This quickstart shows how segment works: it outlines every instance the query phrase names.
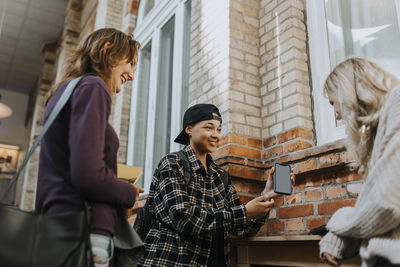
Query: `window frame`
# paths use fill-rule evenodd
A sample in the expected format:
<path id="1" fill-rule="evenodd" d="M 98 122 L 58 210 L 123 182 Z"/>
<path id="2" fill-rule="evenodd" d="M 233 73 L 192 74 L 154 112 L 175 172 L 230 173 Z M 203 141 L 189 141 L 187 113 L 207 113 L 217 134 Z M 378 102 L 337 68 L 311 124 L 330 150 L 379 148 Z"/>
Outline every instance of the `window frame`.
<path id="1" fill-rule="evenodd" d="M 309 45 L 309 50 L 311 73 L 312 80 L 313 110 L 315 122 L 315 126 L 317 138 L 317 144 L 322 145 L 342 139 L 346 137 L 345 129 L 345 125 L 336 126 L 334 111 L 328 100 L 324 95 L 323 90 L 323 86 L 326 78 L 331 71 L 330 63 L 329 46 L 326 24 L 326 16 L 324 4 L 324 1 L 318 0 L 307 0 L 306 4 L 307 14 L 307 22 Z"/>
<path id="2" fill-rule="evenodd" d="M 180 145 L 174 142 L 175 137 L 179 134 L 181 127 L 181 105 L 182 101 L 183 69 L 183 62 L 184 56 L 182 52 L 184 47 L 184 27 L 186 7 L 187 0 L 175 0 L 167 1 L 155 0 L 154 7 L 147 14 L 144 18 L 141 14 L 147 2 L 143 1 L 139 7 L 139 14 L 137 26 L 133 33 L 135 39 L 141 43 L 143 48 L 151 42 L 150 80 L 149 87 L 148 118 L 145 166 L 142 166 L 145 174 L 144 178 L 144 194 L 148 194 L 149 189 L 153 172 L 156 166 L 153 166 L 153 150 L 156 108 L 156 97 L 158 85 L 160 54 L 160 47 L 162 27 L 175 15 L 174 35 L 173 62 L 174 70 L 172 76 L 171 125 L 170 152 L 180 150 Z M 136 111 L 135 107 L 137 96 L 138 79 L 135 79 L 132 85 L 129 131 L 128 139 L 127 160 L 128 165 L 133 165 L 133 157 L 135 134 L 134 128 L 136 123 Z M 138 65 L 135 73 L 135 77 L 139 77 L 141 54 L 139 54 Z"/>

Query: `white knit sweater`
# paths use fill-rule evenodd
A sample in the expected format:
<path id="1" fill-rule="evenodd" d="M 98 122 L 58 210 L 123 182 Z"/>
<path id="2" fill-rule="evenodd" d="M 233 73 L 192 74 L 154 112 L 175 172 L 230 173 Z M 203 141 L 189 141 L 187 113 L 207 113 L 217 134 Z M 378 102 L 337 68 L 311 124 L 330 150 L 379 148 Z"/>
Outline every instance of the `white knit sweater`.
<path id="1" fill-rule="evenodd" d="M 345 259 L 355 256 L 359 250 L 363 267 L 373 266 L 378 256 L 388 259 L 392 263 L 400 264 L 400 86 L 390 92 L 381 112 L 376 136 L 369 166 L 369 172 L 361 192 L 354 207 L 345 207 L 338 210 L 331 218 L 327 226 L 329 232 L 320 242 L 320 254 L 326 252 L 339 259 Z"/>

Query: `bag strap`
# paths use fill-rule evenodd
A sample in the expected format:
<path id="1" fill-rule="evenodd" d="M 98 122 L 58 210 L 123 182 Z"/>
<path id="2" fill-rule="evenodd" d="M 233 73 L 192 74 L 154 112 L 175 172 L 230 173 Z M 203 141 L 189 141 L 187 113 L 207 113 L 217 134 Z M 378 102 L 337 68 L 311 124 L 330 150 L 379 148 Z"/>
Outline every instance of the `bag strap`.
<path id="1" fill-rule="evenodd" d="M 192 176 L 190 165 L 188 158 L 184 152 L 182 150 L 179 151 L 174 153 L 175 154 L 180 158 L 183 164 L 184 178 L 185 181 L 187 185 L 188 185 L 191 180 Z M 221 170 L 221 176 L 225 189 L 228 184 L 229 180 L 229 173 L 226 171 L 222 169 Z"/>
<path id="2" fill-rule="evenodd" d="M 37 147 L 45 134 L 51 125 L 68 101 L 74 90 L 76 86 L 79 82 L 85 75 L 74 79 L 70 81 L 68 85 L 48 117 L 40 133 L 26 155 L 18 170 L 10 182 L 5 192 L 5 193 L 1 199 L 2 201 L 6 197 L 8 192 L 18 179 L 19 176 Z"/>
<path id="3" fill-rule="evenodd" d="M 181 160 L 183 164 L 184 178 L 185 181 L 187 185 L 190 183 L 192 176 L 190 165 L 189 161 L 185 153 L 181 150 L 177 152 L 176 153 L 176 154 Z"/>

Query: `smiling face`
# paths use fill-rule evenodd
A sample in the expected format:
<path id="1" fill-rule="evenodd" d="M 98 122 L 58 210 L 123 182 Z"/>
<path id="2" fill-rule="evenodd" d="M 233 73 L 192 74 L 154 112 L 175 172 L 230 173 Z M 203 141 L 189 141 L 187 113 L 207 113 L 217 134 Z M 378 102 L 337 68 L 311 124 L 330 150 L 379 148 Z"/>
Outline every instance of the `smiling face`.
<path id="1" fill-rule="evenodd" d="M 128 62 L 125 60 L 121 60 L 116 66 L 111 69 L 111 73 L 110 78 L 108 83 L 110 91 L 111 92 L 118 93 L 121 91 L 121 87 L 125 82 L 130 81 L 134 79 L 134 72 L 136 64 L 135 60 L 130 61 L 132 62 Z"/>
<path id="2" fill-rule="evenodd" d="M 197 124 L 187 126 L 186 131 L 190 138 L 190 144 L 195 151 L 202 154 L 207 153 L 211 153 L 215 151 L 221 138 L 221 125 L 220 121 L 216 120 L 205 120 L 195 123 Z"/>

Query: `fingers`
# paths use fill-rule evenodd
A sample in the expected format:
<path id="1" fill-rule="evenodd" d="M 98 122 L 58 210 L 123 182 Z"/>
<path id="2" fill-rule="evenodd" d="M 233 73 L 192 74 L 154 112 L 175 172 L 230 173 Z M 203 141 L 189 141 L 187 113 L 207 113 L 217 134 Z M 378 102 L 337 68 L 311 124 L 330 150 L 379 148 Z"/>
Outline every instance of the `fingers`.
<path id="1" fill-rule="evenodd" d="M 270 208 L 274 206 L 274 199 L 270 199 L 270 200 L 264 202 L 260 202 L 260 206 L 261 205 L 265 208 Z"/>
<path id="2" fill-rule="evenodd" d="M 322 257 L 324 261 L 324 262 L 328 264 L 337 267 L 335 266 L 339 266 L 339 264 L 333 256 L 328 253 L 323 253 Z"/>

